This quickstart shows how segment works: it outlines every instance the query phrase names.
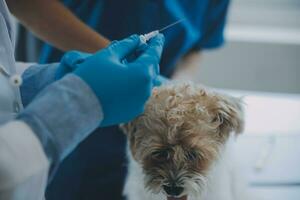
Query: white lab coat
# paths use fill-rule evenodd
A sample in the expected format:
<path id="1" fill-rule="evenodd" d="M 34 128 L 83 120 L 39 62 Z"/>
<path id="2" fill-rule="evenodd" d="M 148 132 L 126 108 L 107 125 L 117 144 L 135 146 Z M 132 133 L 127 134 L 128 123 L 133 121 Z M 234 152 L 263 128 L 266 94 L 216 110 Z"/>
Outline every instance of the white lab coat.
<path id="1" fill-rule="evenodd" d="M 0 200 L 40 200 L 44 198 L 44 193 L 47 181 L 49 162 L 38 139 L 28 125 L 20 121 L 14 120 L 14 117 L 22 108 L 19 91 L 19 88 L 15 86 L 11 83 L 10 79 L 16 72 L 14 56 L 14 48 L 13 27 L 10 19 L 10 15 L 4 0 L 0 0 Z"/>

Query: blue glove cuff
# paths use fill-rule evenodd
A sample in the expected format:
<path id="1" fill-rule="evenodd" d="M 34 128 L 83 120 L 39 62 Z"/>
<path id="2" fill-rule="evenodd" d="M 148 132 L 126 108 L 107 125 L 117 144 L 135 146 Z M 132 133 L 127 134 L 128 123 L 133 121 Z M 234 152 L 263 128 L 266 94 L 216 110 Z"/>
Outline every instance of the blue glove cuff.
<path id="1" fill-rule="evenodd" d="M 167 83 L 170 82 L 170 79 L 167 78 L 161 75 L 158 75 L 156 79 L 155 80 L 154 78 L 153 85 L 157 87 Z"/>

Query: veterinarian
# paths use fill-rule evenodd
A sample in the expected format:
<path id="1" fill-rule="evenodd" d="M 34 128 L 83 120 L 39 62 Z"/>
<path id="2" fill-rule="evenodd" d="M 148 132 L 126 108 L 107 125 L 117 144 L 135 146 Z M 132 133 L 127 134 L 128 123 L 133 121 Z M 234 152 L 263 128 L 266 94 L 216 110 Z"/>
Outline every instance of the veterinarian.
<path id="1" fill-rule="evenodd" d="M 46 42 L 39 43 L 30 33 L 25 33 L 18 44 L 29 47 L 26 52 L 20 48 L 16 49 L 23 52 L 18 53 L 20 59 L 45 63 L 59 61 L 66 50 L 75 49 L 86 52 L 94 52 L 107 46 L 111 40 L 120 39 L 134 33 L 143 34 L 160 28 L 180 19 L 187 19 L 181 23 L 164 32 L 166 39 L 164 51 L 160 65 L 161 72 L 164 76 L 171 77 L 177 72 L 175 65 L 179 59 L 188 54 L 185 58 L 193 59 L 194 66 L 199 66 L 199 52 L 207 49 L 220 47 L 224 43 L 223 33 L 229 0 L 105 0 L 63 0 L 59 1 L 47 0 L 9 0 L 13 14 L 28 28 L 32 30 L 37 36 Z M 47 190 L 47 199 L 51 200 L 62 199 L 66 200 L 89 199 L 104 199 L 117 200 L 122 199 L 123 184 L 126 174 L 125 136 L 116 126 L 99 129 L 82 143 L 78 147 L 60 166 L 53 180 Z M 41 48 L 33 51 L 33 41 Z M 185 69 L 190 72 L 194 69 Z M 63 187 L 68 184 L 68 188 Z"/>
<path id="2" fill-rule="evenodd" d="M 11 21 L 8 9 L 4 0 L 0 0 L 0 143 L 0 200 L 43 200 L 46 185 L 62 160 L 97 127 L 127 122 L 143 112 L 144 104 L 150 95 L 152 88 L 157 81 L 159 62 L 163 44 L 163 36 L 159 35 L 151 40 L 148 45 L 143 44 L 144 51 L 137 56 L 134 52 L 141 46 L 139 37 L 134 35 L 123 40 L 114 42 L 107 48 L 92 55 L 75 51 L 67 52 L 63 57 L 61 63 L 29 66 L 21 78 L 17 73 L 18 64 L 14 61 L 14 27 Z M 23 98 L 26 102 L 23 108 Z M 129 56 L 130 60 L 124 61 Z"/>

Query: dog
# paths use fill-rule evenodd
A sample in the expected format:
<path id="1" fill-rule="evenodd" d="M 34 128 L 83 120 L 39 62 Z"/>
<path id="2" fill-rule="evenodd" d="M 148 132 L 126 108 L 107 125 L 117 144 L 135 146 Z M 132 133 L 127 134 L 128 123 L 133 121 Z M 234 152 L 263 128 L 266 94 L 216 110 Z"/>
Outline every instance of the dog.
<path id="1" fill-rule="evenodd" d="M 244 124 L 243 105 L 241 99 L 215 92 L 203 86 L 190 83 L 170 83 L 154 89 L 152 95 L 146 104 L 144 113 L 129 123 L 120 125 L 128 140 L 128 148 L 129 170 L 123 194 L 130 200 L 224 200 L 245 200 L 241 192 L 241 185 L 235 175 L 234 162 L 231 152 L 231 144 L 237 135 L 243 132 Z"/>

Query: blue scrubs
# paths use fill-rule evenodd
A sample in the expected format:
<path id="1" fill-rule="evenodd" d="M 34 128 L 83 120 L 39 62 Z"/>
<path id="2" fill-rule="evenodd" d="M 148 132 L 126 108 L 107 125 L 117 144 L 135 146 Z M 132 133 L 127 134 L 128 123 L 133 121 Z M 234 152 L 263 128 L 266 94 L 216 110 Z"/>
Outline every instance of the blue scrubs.
<path id="1" fill-rule="evenodd" d="M 88 25 L 95 30 L 111 40 L 115 40 L 122 39 L 134 33 L 140 34 L 149 32 L 153 30 L 159 29 L 179 19 L 187 19 L 179 24 L 163 32 L 166 38 L 164 52 L 161 62 L 161 73 L 169 77 L 174 71 L 174 65 L 178 60 L 181 57 L 193 48 L 199 49 L 214 48 L 223 44 L 223 31 L 229 0 L 64 0 L 65 5 L 77 16 Z M 64 53 L 54 48 L 50 45 L 44 43 L 40 57 L 40 62 L 43 63 L 58 62 Z"/>
<path id="2" fill-rule="evenodd" d="M 184 55 L 192 50 L 201 50 L 209 48 L 216 48 L 223 44 L 223 33 L 229 0 L 63 0 L 64 4 L 83 21 L 92 28 L 111 40 L 117 40 L 128 36 L 134 33 L 141 34 L 149 32 L 153 30 L 159 29 L 177 20 L 185 18 L 186 20 L 179 24 L 163 32 L 166 38 L 164 51 L 160 65 L 162 74 L 170 78 L 174 70 L 175 63 Z M 122 199 L 121 193 L 126 171 L 125 146 L 125 136 L 119 131 L 117 127 L 109 127 L 111 128 L 99 129 L 78 147 L 61 165 L 56 176 L 48 188 L 46 196 L 48 200 L 55 200 L 60 199 L 69 200 L 86 199 L 90 200 L 97 199 L 106 199 L 113 200 Z M 40 60 L 41 63 L 58 62 L 64 53 L 48 44 L 43 44 Z"/>

